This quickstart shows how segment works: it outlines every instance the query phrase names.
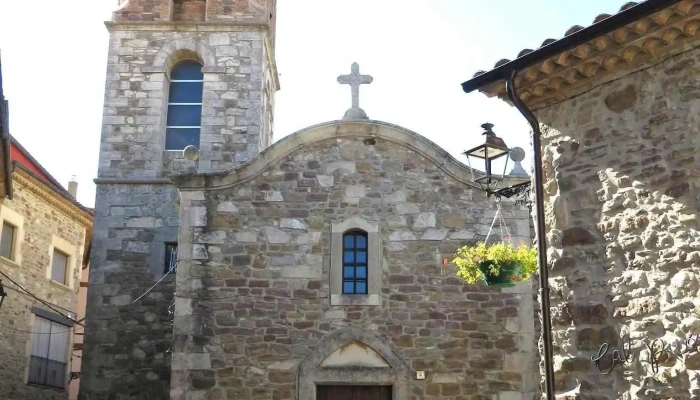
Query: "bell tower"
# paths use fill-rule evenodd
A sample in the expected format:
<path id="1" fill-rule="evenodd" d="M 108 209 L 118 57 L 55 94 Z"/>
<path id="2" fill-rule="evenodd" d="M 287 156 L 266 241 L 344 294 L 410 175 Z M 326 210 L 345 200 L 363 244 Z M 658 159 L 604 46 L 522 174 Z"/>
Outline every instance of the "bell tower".
<path id="1" fill-rule="evenodd" d="M 169 349 L 177 336 L 171 329 L 179 223 L 178 192 L 167 177 L 192 167 L 192 162 L 184 159 L 183 150 L 188 144 L 199 148 L 198 172 L 211 172 L 233 169 L 250 160 L 273 142 L 274 96 L 279 87 L 275 61 L 276 0 L 121 0 L 110 21 L 105 22 L 110 35 L 101 138 L 94 225 L 91 253 L 90 281 L 81 382 L 81 399 L 121 398 L 136 395 L 151 399 L 169 399 L 171 363 Z"/>
<path id="2" fill-rule="evenodd" d="M 155 178 L 181 171 L 185 163 L 180 152 L 187 144 L 195 145 L 200 149 L 199 171 L 204 172 L 234 168 L 250 159 L 272 143 L 274 96 L 279 87 L 274 54 L 276 15 L 276 0 L 127 0 L 114 12 L 112 21 L 107 23 L 111 36 L 101 151 L 111 155 L 100 159 L 100 177 L 132 176 L 140 174 Z M 172 76 L 179 63 L 190 60 L 201 65 L 201 74 L 182 80 Z M 129 153 L 119 159 L 113 158 L 116 153 Z"/>

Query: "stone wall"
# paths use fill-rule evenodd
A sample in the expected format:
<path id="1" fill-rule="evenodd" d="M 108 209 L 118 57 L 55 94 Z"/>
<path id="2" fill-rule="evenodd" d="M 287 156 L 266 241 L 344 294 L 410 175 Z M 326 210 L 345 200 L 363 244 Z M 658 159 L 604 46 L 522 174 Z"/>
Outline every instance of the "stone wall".
<path id="1" fill-rule="evenodd" d="M 173 0 L 124 0 L 119 9 L 113 13 L 113 20 L 121 22 L 153 22 L 158 21 L 162 22 L 171 20 Z"/>
<path id="2" fill-rule="evenodd" d="M 206 21 L 235 21 L 239 22 L 246 21 L 266 21 L 275 8 L 275 0 L 126 0 L 118 10 L 114 12 L 113 20 L 120 22 L 155 22 L 178 21 L 204 21 L 206 16 Z"/>
<path id="3" fill-rule="evenodd" d="M 228 25 L 200 27 L 196 24 L 179 26 L 115 24 L 110 26 L 111 34 L 98 176 L 102 178 L 150 178 L 161 177 L 182 169 L 187 165 L 180 151 L 165 151 L 165 116 L 169 67 L 183 57 L 196 57 L 203 63 L 204 81 L 200 145 L 201 157 L 197 165 L 201 171 L 231 169 L 249 160 L 272 142 L 271 114 L 264 111 L 274 109 L 274 95 L 278 86 L 276 69 L 265 27 Z"/>
<path id="4" fill-rule="evenodd" d="M 84 340 L 80 399 L 109 399 L 116 395 L 140 394 L 150 399 L 168 399 L 170 368 L 169 350 L 172 342 L 171 316 L 168 311 L 173 301 L 174 278 L 172 274 L 166 277 L 140 300 L 136 301 L 165 274 L 165 242 L 177 242 L 178 229 L 177 190 L 170 185 L 116 184 L 99 184 L 97 194 L 87 307 L 86 334 Z"/>
<path id="5" fill-rule="evenodd" d="M 700 380 L 697 348 L 692 345 L 687 354 L 666 357 L 659 351 L 662 342 L 651 343 L 656 338 L 672 344 L 700 334 L 698 289 L 700 285 L 700 235 L 697 217 L 700 207 L 698 116 L 700 112 L 700 90 L 696 81 L 700 71 L 700 51 L 696 48 L 678 49 L 684 53 L 658 60 L 653 64 L 586 91 L 577 97 L 537 111 L 543 130 L 547 235 L 551 268 L 550 276 L 556 377 L 558 391 L 571 391 L 571 398 L 584 399 L 622 398 L 627 399 L 695 399 L 700 391 Z M 618 362 L 610 375 L 599 374 L 591 360 L 604 342 L 611 346 L 600 366 L 604 372 L 610 368 L 612 352 L 629 346 L 632 359 L 626 363 Z M 646 344 L 654 346 L 662 363 L 657 374 Z M 621 341 L 620 335 L 630 335 L 631 343 Z"/>
<path id="6" fill-rule="evenodd" d="M 13 175 L 14 196 L 12 200 L 3 199 L 0 205 L 0 218 L 16 225 L 18 220 L 12 218 L 12 212 L 23 220 L 21 226 L 16 227 L 15 253 L 14 262 L 0 257 L 0 270 L 35 295 L 59 308 L 64 314 L 71 313 L 75 316 L 86 229 L 84 225 L 47 199 L 47 191 L 40 188 L 42 184 L 30 178 L 21 178 L 16 171 Z M 27 381 L 32 334 L 35 329 L 31 307 L 36 307 L 52 312 L 47 306 L 23 293 L 17 286 L 0 276 L 7 295 L 0 310 L 0 398 L 7 399 L 59 400 L 68 398 L 68 369 L 65 377 L 66 389 L 62 391 L 27 385 Z M 72 272 L 67 286 L 53 282 L 46 275 L 50 271 L 53 237 L 67 241 L 76 250 L 71 256 Z"/>
<path id="7" fill-rule="evenodd" d="M 222 399 L 295 399 L 297 365 L 321 343 L 350 326 L 376 335 L 408 365 L 409 371 L 393 384 L 407 380 L 411 399 L 451 399 L 472 398 L 530 399 L 536 388 L 535 347 L 532 292 L 529 283 L 501 291 L 465 285 L 455 276 L 454 267 L 442 265 L 443 258 L 451 258 L 458 246 L 484 239 L 495 213 L 494 201 L 447 174 L 447 169 L 424 155 L 422 140 L 390 128 L 382 135 L 373 124 L 333 124 L 289 137 L 274 146 L 260 158 L 269 162 L 257 173 L 250 172 L 255 163 L 232 173 L 241 178 L 240 182 L 205 191 L 189 187 L 196 178 L 178 178 L 182 188 L 180 255 L 177 283 L 172 399 L 199 398 Z M 331 222 L 340 222 L 354 216 L 379 223 L 381 242 L 380 306 L 330 306 Z M 527 209 L 505 203 L 505 216 L 516 242 L 530 241 Z M 349 132 L 371 132 L 373 136 L 346 137 Z M 416 370 L 426 371 L 426 380 L 415 380 Z M 299 143 L 304 143 L 284 157 L 277 156 Z M 371 383 L 372 374 L 353 377 Z M 442 150 L 435 155 L 449 156 Z"/>
<path id="8" fill-rule="evenodd" d="M 253 8 L 243 14 L 260 16 L 259 20 L 245 17 L 246 23 L 233 19 L 212 24 L 198 24 L 202 19 L 202 1 L 182 1 L 176 3 L 175 16 L 184 21 L 175 25 L 167 23 L 173 12 L 170 1 L 129 0 L 107 25 L 111 31 L 97 187 L 95 227 L 92 251 L 87 321 L 90 328 L 86 335 L 81 384 L 81 399 L 102 399 L 143 394 L 155 399 L 169 399 L 170 360 L 167 352 L 172 342 L 169 308 L 172 303 L 174 277 L 167 277 L 142 299 L 133 303 L 164 275 L 165 242 L 176 242 L 178 229 L 177 189 L 164 177 L 192 166 L 179 151 L 165 151 L 165 116 L 168 86 L 167 79 L 170 67 L 181 58 L 196 58 L 202 62 L 204 78 L 200 156 L 196 167 L 201 171 L 231 169 L 251 159 L 272 142 L 274 95 L 279 86 L 270 36 L 275 22 Z M 134 24 L 129 21 L 153 22 Z"/>
<path id="9" fill-rule="evenodd" d="M 206 15 L 206 0 L 173 0 L 173 14 L 172 21 L 205 21 Z"/>

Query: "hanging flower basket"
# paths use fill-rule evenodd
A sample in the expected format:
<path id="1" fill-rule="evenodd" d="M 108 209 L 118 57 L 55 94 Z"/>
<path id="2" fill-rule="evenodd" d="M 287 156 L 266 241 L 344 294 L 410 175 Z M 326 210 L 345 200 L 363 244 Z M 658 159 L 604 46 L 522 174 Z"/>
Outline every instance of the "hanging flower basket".
<path id="1" fill-rule="evenodd" d="M 484 276 L 484 280 L 488 286 L 493 288 L 504 287 L 514 287 L 517 282 L 522 280 L 522 268 L 521 264 L 516 262 L 502 263 L 500 265 L 496 265 L 493 261 L 483 261 L 479 263 L 479 267 Z"/>
<path id="2" fill-rule="evenodd" d="M 536 250 L 530 246 L 522 245 L 516 248 L 510 243 L 498 243 L 487 246 L 484 242 L 474 246 L 464 246 L 458 249 L 453 260 L 457 268 L 457 276 L 464 280 L 466 284 L 477 284 L 484 281 L 489 287 L 494 288 L 514 286 L 517 282 L 528 279 L 536 271 L 537 263 Z"/>

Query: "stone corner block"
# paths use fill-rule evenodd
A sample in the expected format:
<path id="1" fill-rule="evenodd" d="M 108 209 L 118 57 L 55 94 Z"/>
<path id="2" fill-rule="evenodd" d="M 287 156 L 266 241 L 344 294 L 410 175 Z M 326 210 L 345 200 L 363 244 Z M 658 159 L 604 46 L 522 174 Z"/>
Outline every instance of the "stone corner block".
<path id="1" fill-rule="evenodd" d="M 172 356 L 172 370 L 176 371 L 189 370 L 206 370 L 211 369 L 211 361 L 209 353 L 174 353 Z"/>

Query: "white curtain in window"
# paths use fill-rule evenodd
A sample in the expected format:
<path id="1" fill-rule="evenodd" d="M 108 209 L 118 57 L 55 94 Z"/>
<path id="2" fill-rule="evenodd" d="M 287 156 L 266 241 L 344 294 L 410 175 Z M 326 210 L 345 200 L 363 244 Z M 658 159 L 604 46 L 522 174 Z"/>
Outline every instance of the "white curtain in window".
<path id="1" fill-rule="evenodd" d="M 33 329 L 34 333 L 32 339 L 32 351 L 31 355 L 43 358 L 46 358 L 49 352 L 50 333 L 51 327 L 51 322 L 42 318 L 37 317 L 35 326 Z"/>
<path id="2" fill-rule="evenodd" d="M 66 382 L 68 366 L 68 347 L 70 343 L 70 338 L 71 328 L 36 316 L 36 323 L 33 331 L 31 356 L 29 368 L 29 383 L 32 384 L 57 388 L 64 388 Z"/>
<path id="3" fill-rule="evenodd" d="M 51 344 L 49 348 L 48 358 L 53 361 L 64 363 L 67 363 L 67 348 L 69 341 L 69 336 L 70 328 L 63 325 L 51 322 L 51 331 L 52 333 Z"/>

